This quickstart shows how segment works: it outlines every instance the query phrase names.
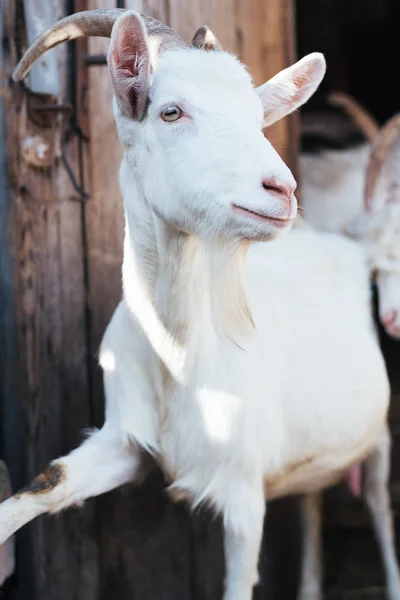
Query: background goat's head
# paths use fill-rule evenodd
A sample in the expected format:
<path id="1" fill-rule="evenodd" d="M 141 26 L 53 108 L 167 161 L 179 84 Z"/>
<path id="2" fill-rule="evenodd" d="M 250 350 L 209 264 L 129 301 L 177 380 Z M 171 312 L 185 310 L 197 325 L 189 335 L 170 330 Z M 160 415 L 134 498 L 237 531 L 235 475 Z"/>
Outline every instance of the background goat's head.
<path id="1" fill-rule="evenodd" d="M 395 116 L 382 128 L 369 112 L 353 98 L 342 92 L 334 92 L 325 97 L 313 98 L 314 109 L 304 116 L 302 126 L 302 163 L 304 211 L 314 225 L 325 230 L 345 233 L 360 241 L 366 250 L 370 269 L 374 273 L 378 291 L 380 320 L 391 337 L 400 338 L 400 179 L 398 173 L 400 162 L 400 115 Z"/>
<path id="2" fill-rule="evenodd" d="M 367 170 L 364 213 L 355 222 L 351 233 L 363 241 L 366 247 L 371 266 L 375 270 L 379 301 L 379 316 L 387 332 L 393 337 L 400 338 L 400 178 L 399 174 L 400 162 L 400 115 L 396 115 L 382 128 L 372 143 L 371 153 Z"/>
<path id="3" fill-rule="evenodd" d="M 321 54 L 311 54 L 255 90 L 248 72 L 234 56 L 216 49 L 219 44 L 201 43 L 197 32 L 194 39 L 199 47 L 173 48 L 154 56 L 143 22 L 138 14 L 130 11 L 117 20 L 112 32 L 108 58 L 115 94 L 114 114 L 124 151 L 123 179 L 125 191 L 130 177 L 139 181 L 147 202 L 158 215 L 177 229 L 198 234 L 209 239 L 222 237 L 267 240 L 288 226 L 296 215 L 295 184 L 293 176 L 262 133 L 262 129 L 291 112 L 305 102 L 316 89 L 324 74 L 325 62 Z"/>

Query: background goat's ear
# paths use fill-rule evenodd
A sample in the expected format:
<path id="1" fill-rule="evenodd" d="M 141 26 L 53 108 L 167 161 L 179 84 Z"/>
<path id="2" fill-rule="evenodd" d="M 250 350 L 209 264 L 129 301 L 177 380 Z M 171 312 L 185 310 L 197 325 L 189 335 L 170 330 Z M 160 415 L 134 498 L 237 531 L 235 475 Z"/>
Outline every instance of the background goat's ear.
<path id="1" fill-rule="evenodd" d="M 297 109 L 309 99 L 316 90 L 322 80 L 326 70 L 326 64 L 323 55 L 319 53 L 313 53 L 308 55 L 290 67 L 282 71 L 264 84 L 256 89 L 264 108 L 264 127 L 268 126 Z"/>
<path id="2" fill-rule="evenodd" d="M 211 30 L 206 26 L 201 26 L 196 32 L 192 40 L 191 45 L 196 48 L 208 51 L 222 50 L 222 46 Z"/>
<path id="3" fill-rule="evenodd" d="M 139 14 L 133 11 L 129 11 L 119 18 L 113 27 L 108 54 L 108 61 L 115 95 L 122 112 L 127 116 L 139 120 L 143 118 L 147 103 L 150 84 L 151 63 L 147 32 L 144 23 Z"/>

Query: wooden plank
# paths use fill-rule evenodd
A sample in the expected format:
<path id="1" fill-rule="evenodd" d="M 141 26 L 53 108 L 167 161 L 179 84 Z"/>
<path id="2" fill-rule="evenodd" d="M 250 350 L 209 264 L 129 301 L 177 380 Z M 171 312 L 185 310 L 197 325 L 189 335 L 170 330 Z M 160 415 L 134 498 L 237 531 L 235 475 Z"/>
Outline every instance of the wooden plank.
<path id="1" fill-rule="evenodd" d="M 97 354 L 102 336 L 121 296 L 121 272 L 124 229 L 122 200 L 118 182 L 119 167 L 122 155 L 112 113 L 112 88 L 108 69 L 103 66 L 89 68 L 89 122 L 91 161 L 91 193 L 86 212 L 87 220 L 87 245 L 90 287 L 89 305 L 91 322 L 92 365 L 93 375 L 93 398 L 96 424 L 102 423 L 104 411 L 101 373 L 97 361 Z M 88 45 L 90 54 L 101 54 L 107 51 L 109 40 L 102 38 L 90 38 Z M 115 7 L 115 0 L 104 1 L 88 0 L 88 9 Z"/>
<path id="2" fill-rule="evenodd" d="M 197 29 L 202 25 L 208 25 L 213 31 L 225 49 L 233 52 L 237 52 L 237 41 L 235 25 L 235 2 L 232 0 L 194 0 L 189 4 L 183 0 L 169 0 L 169 25 L 180 34 L 187 43 L 190 43 Z"/>
<path id="3" fill-rule="evenodd" d="M 0 52 L 1 86 L 4 92 L 0 97 L 0 190 L 1 194 L 0 209 L 0 353 L 0 449 L 1 455 L 5 457 L 16 483 L 22 484 L 21 471 L 21 438 L 20 415 L 18 399 L 18 378 L 15 368 L 17 357 L 17 351 L 15 334 L 16 330 L 16 319 L 13 289 L 13 263 L 8 240 L 8 226 L 10 215 L 12 199 L 7 163 L 10 159 L 9 148 L 6 148 L 6 121 L 10 131 L 10 121 L 7 116 L 10 101 L 11 89 L 7 86 L 6 71 L 6 62 L 8 57 L 3 44 L 0 44 Z M 2 41 L 8 26 L 14 21 L 14 12 L 13 7 L 9 7 L 7 12 L 0 10 L 0 33 Z M 17 401 L 9 402 L 9 398 L 13 398 Z M 7 14 L 7 22 L 4 21 Z M 18 102 L 17 98 L 13 99 Z"/>
<path id="4" fill-rule="evenodd" d="M 82 251 L 79 241 L 80 208 L 78 204 L 68 203 L 49 207 L 30 202 L 27 198 L 17 197 L 14 216 L 16 228 L 21 234 L 15 237 L 20 267 L 17 284 L 22 304 L 19 321 L 19 330 L 22 344 L 20 350 L 24 362 L 27 385 L 22 398 L 26 435 L 24 443 L 27 450 L 26 463 L 26 481 L 42 470 L 48 461 L 73 449 L 81 440 L 80 432 L 90 424 L 86 379 L 82 276 L 81 267 Z M 33 561 L 37 593 L 37 597 L 44 600 L 56 597 L 63 600 L 82 593 L 88 598 L 95 598 L 96 582 L 96 548 L 93 539 L 93 506 L 88 502 L 83 510 L 66 512 L 56 518 L 40 518 L 29 526 L 32 542 Z"/>
<path id="5" fill-rule="evenodd" d="M 191 563 L 191 542 L 189 532 L 189 516 L 183 506 L 171 503 L 163 491 L 164 481 L 160 472 L 154 472 L 141 487 L 115 491 L 103 497 L 100 505 L 103 518 L 101 522 L 103 540 L 101 570 L 101 600 L 107 600 L 112 596 L 124 600 L 135 598 L 142 600 L 188 600 L 192 598 L 191 589 L 192 580 Z"/>
<path id="6" fill-rule="evenodd" d="M 81 205 L 62 163 L 58 157 L 61 140 L 61 125 L 59 121 L 47 129 L 42 129 L 28 120 L 26 95 L 16 86 L 7 109 L 7 145 L 11 190 L 11 204 L 6 224 L 11 257 L 13 287 L 6 289 L 15 307 L 17 360 L 13 367 L 20 381 L 20 397 L 3 397 L 3 403 L 8 406 L 18 404 L 21 430 L 20 440 L 21 478 L 25 482 L 34 476 L 52 459 L 69 451 L 81 441 L 80 432 L 90 424 L 90 408 L 87 385 L 82 232 L 81 223 Z M 66 512 L 55 518 L 41 518 L 28 526 L 19 535 L 19 548 L 18 598 L 22 600 L 65 600 L 73 598 L 95 599 L 97 594 L 97 552 L 94 537 L 94 505 L 89 503 L 83 510 Z M 39 135 L 55 149 L 56 161 L 50 169 L 40 171 L 22 160 L 20 151 L 22 140 L 31 135 Z M 79 152 L 77 139 L 73 136 L 64 144 L 69 163 L 74 172 L 79 172 Z M 8 40 L 11 53 L 6 64 L 7 75 L 16 63 L 15 24 L 8 28 Z M 60 75 L 64 83 L 64 98 L 67 99 L 66 70 L 67 47 L 58 50 Z M 60 4 L 54 0 L 53 5 L 57 18 L 63 15 Z M 62 127 L 63 133 L 67 127 L 65 122 Z"/>
<path id="7" fill-rule="evenodd" d="M 128 2 L 130 8 L 134 8 L 135 4 L 137 6 L 136 10 L 140 10 L 143 14 L 147 14 L 152 16 L 162 22 L 167 23 L 169 22 L 169 4 L 168 0 L 142 0 L 142 2 L 134 2 L 132 7 L 132 1 L 130 0 Z"/>
<path id="8" fill-rule="evenodd" d="M 24 448 L 22 409 L 21 402 L 17 335 L 17 310 L 14 289 L 14 269 L 15 265 L 9 242 L 9 232 L 13 199 L 15 192 L 15 178 L 17 171 L 13 167 L 17 156 L 16 131 L 16 121 L 12 106 L 18 106 L 20 102 L 19 94 L 14 94 L 11 102 L 11 91 L 7 79 L 10 61 L 14 62 L 12 53 L 13 47 L 7 48 L 1 43 L 1 62 L 0 67 L 4 76 L 2 83 L 3 93 L 0 99 L 0 183 L 1 187 L 0 218 L 0 370 L 1 435 L 0 439 L 2 456 L 6 459 L 14 485 L 16 488 L 23 484 L 25 455 Z M 19 586 L 19 595 L 21 600 L 25 600 L 29 592 L 26 580 L 32 580 L 33 567 L 31 557 L 30 537 L 24 533 L 17 538 L 22 541 L 18 554 L 18 564 L 24 575 L 24 580 Z M 16 5 L 9 2 L 1 12 L 0 20 L 2 28 L 0 40 L 6 39 L 6 31 L 12 31 L 16 21 Z M 15 586 L 8 581 L 4 587 L 12 600 L 16 595 Z M 12 138 L 12 143 L 7 143 L 7 137 Z"/>

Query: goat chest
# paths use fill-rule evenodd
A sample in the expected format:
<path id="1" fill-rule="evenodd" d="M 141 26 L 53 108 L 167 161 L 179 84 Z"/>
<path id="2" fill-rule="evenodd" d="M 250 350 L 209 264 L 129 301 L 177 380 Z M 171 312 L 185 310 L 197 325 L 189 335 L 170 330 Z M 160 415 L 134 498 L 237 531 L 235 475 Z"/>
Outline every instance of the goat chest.
<path id="1" fill-rule="evenodd" d="M 212 333 L 209 315 L 198 315 L 197 340 L 192 341 L 179 375 L 165 376 L 165 367 L 157 357 L 147 341 L 148 353 L 143 352 L 135 359 L 143 362 L 144 386 L 149 392 L 147 400 L 139 403 L 132 394 L 121 413 L 128 434 L 146 447 L 153 447 L 172 485 L 172 492 L 191 498 L 194 503 L 223 497 L 238 478 L 265 486 L 268 497 L 319 489 L 334 482 L 347 468 L 370 452 L 376 444 L 385 424 L 389 398 L 389 387 L 385 366 L 372 325 L 367 269 L 358 248 L 350 242 L 329 234 L 314 234 L 300 230 L 292 232 L 277 242 L 254 246 L 249 252 L 246 274 L 246 293 L 256 329 L 237 345 Z M 134 387 L 135 368 L 124 372 L 125 388 Z M 138 415 L 147 428 L 137 426 Z"/>

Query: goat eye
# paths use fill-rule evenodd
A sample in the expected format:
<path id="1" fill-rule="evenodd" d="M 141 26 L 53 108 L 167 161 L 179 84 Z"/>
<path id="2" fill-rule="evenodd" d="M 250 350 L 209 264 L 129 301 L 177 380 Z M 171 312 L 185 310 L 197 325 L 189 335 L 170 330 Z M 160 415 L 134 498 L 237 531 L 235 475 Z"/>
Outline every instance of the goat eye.
<path id="1" fill-rule="evenodd" d="M 176 121 L 182 117 L 183 113 L 183 111 L 178 107 L 174 105 L 168 105 L 170 106 L 165 107 L 161 113 L 161 117 L 163 120 L 167 122 L 171 122 Z"/>

